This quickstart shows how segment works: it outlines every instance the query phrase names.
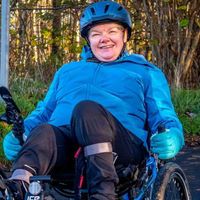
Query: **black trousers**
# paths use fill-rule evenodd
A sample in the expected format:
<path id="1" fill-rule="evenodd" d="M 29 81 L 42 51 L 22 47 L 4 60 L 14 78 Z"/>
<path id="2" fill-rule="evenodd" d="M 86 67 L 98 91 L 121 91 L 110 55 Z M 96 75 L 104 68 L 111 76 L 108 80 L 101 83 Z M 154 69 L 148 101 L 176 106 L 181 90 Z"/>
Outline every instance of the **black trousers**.
<path id="1" fill-rule="evenodd" d="M 102 106 L 92 101 L 83 101 L 76 105 L 72 114 L 71 124 L 66 126 L 58 127 L 48 124 L 43 124 L 33 129 L 31 133 L 20 152 L 18 157 L 13 164 L 13 170 L 18 169 L 23 169 L 27 170 L 33 174 L 44 175 L 56 172 L 60 172 L 73 171 L 74 167 L 74 154 L 79 146 L 84 147 L 88 145 L 105 142 L 109 142 L 112 144 L 113 150 L 118 156 L 115 165 L 121 164 L 126 165 L 131 163 L 138 164 L 146 157 L 146 150 L 143 145 L 142 141 L 129 131 L 110 113 Z"/>
<path id="2" fill-rule="evenodd" d="M 75 108 L 72 116 L 71 125 L 58 127 L 48 124 L 43 124 L 33 129 L 30 135 L 25 143 L 16 160 L 13 164 L 13 169 L 26 169 L 35 175 L 35 173 L 25 166 L 27 165 L 32 167 L 31 168 L 35 169 L 36 173 L 41 175 L 50 173 L 54 168 L 64 170 L 72 169 L 74 161 L 74 154 L 79 147 L 102 142 L 112 142 L 113 150 L 118 156 L 115 164 L 122 164 L 126 165 L 130 163 L 138 164 L 146 157 L 146 150 L 143 146 L 142 141 L 129 131 L 113 116 L 100 105 L 91 101 L 82 101 Z"/>

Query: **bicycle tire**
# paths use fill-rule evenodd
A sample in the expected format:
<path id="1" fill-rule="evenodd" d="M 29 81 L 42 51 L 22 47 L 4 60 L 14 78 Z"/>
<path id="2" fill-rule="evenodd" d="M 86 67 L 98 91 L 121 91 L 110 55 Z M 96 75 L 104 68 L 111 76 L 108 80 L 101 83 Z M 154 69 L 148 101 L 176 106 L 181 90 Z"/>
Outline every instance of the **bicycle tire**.
<path id="1" fill-rule="evenodd" d="M 171 162 L 169 162 L 160 168 L 156 179 L 154 184 L 152 196 L 152 200 L 169 200 L 173 199 L 180 200 L 191 200 L 191 195 L 190 193 L 188 181 L 185 174 L 179 165 L 175 163 Z"/>

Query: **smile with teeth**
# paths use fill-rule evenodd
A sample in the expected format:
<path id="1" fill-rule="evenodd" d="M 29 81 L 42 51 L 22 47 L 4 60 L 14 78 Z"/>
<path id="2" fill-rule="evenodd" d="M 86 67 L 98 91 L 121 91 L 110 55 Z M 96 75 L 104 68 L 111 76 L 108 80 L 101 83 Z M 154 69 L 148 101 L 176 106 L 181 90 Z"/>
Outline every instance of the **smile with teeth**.
<path id="1" fill-rule="evenodd" d="M 99 47 L 101 49 L 106 49 L 111 48 L 115 45 L 108 45 Z"/>

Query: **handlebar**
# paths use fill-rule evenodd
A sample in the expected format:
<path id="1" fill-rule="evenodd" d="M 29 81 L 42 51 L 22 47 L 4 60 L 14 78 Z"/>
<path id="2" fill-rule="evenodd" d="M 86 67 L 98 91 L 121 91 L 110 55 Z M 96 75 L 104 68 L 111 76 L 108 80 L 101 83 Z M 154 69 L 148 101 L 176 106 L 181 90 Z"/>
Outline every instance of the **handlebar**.
<path id="1" fill-rule="evenodd" d="M 7 88 L 3 86 L 1 86 L 0 89 L 0 95 L 4 101 L 6 105 L 6 112 L 0 116 L 0 121 L 3 121 L 7 123 L 8 124 L 12 124 L 13 126 L 12 130 L 14 135 L 19 141 L 21 145 L 24 143 L 23 137 L 24 129 L 24 121 L 21 115 L 21 113 L 19 109 L 13 99 L 12 96 Z"/>
<path id="2" fill-rule="evenodd" d="M 158 134 L 161 133 L 165 132 L 166 130 L 166 129 L 165 125 L 161 124 L 158 126 Z"/>

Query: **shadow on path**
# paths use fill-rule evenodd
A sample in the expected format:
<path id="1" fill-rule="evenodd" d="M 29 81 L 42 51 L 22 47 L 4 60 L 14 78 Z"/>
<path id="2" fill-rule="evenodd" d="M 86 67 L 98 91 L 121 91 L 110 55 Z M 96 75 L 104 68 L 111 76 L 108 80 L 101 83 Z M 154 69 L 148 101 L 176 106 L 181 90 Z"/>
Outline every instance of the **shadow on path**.
<path id="1" fill-rule="evenodd" d="M 189 184 L 192 197 L 192 200 L 200 200 L 200 146 L 196 146 L 198 147 L 185 147 L 178 155 L 174 161 L 175 162 L 179 164 L 184 171 L 187 177 Z"/>

